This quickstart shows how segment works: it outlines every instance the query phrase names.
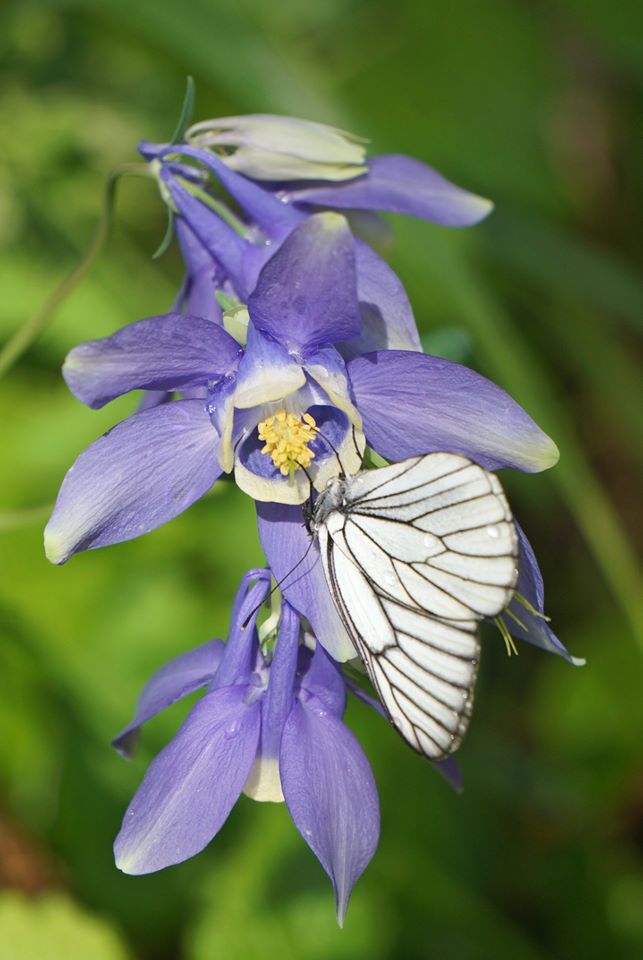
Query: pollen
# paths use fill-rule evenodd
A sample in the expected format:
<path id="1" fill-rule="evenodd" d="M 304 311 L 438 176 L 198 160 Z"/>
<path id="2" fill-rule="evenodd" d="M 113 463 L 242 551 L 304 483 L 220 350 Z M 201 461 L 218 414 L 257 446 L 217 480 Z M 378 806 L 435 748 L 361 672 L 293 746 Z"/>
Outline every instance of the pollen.
<path id="1" fill-rule="evenodd" d="M 292 475 L 299 468 L 306 469 L 315 455 L 308 445 L 313 440 L 318 432 L 314 418 L 307 412 L 300 418 L 282 409 L 258 424 L 258 437 L 266 443 L 260 452 L 270 455 L 273 463 L 283 476 Z"/>

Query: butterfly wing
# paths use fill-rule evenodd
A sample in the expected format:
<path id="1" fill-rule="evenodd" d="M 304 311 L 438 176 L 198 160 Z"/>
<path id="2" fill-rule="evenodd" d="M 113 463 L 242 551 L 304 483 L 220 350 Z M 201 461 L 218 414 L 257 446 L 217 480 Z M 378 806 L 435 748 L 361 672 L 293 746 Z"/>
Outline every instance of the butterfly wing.
<path id="1" fill-rule="evenodd" d="M 317 531 L 327 582 L 340 614 L 388 714 L 400 733 L 414 749 L 435 761 L 456 750 L 468 725 L 479 658 L 478 622 L 483 618 L 495 616 L 510 603 L 517 579 L 517 539 L 511 513 L 497 478 L 463 456 L 436 452 L 347 478 L 342 506 L 328 515 Z"/>

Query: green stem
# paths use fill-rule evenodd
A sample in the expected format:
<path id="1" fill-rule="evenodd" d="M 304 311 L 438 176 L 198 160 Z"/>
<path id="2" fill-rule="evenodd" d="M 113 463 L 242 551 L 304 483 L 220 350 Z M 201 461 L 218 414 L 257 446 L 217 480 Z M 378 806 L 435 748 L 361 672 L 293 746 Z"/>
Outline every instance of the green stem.
<path id="1" fill-rule="evenodd" d="M 53 292 L 33 318 L 22 325 L 0 351 L 0 377 L 4 376 L 41 333 L 60 306 L 87 272 L 102 249 L 109 235 L 111 224 L 111 217 L 115 199 L 116 185 L 122 175 L 131 175 L 147 177 L 151 176 L 147 164 L 132 163 L 119 165 L 108 174 L 104 189 L 103 210 L 95 232 L 88 249 L 83 258 Z"/>

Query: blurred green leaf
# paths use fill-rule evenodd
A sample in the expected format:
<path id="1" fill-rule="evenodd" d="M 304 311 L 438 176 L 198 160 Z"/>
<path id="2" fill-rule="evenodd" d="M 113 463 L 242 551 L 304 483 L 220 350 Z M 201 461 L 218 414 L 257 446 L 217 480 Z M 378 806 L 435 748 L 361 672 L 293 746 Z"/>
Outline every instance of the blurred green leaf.
<path id="1" fill-rule="evenodd" d="M 34 901 L 13 893 L 5 893 L 0 896 L 0 960 L 69 960 L 73 957 L 90 957 L 94 960 L 127 960 L 132 956 L 114 930 L 104 921 L 85 912 L 63 895 L 50 895 Z"/>

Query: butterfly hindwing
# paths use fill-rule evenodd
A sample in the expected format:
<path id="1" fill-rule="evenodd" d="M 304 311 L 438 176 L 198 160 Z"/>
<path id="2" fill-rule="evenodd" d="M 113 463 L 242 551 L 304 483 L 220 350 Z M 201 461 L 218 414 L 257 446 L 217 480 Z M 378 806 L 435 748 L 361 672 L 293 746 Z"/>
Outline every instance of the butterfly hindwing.
<path id="1" fill-rule="evenodd" d="M 327 514 L 317 530 L 326 578 L 337 608 L 389 716 L 403 737 L 416 750 L 434 760 L 447 755 L 458 747 L 468 723 L 479 658 L 478 624 L 481 618 L 495 616 L 510 603 L 517 577 L 517 539 L 511 513 L 497 478 L 463 456 L 435 453 L 343 479 L 342 505 Z"/>

